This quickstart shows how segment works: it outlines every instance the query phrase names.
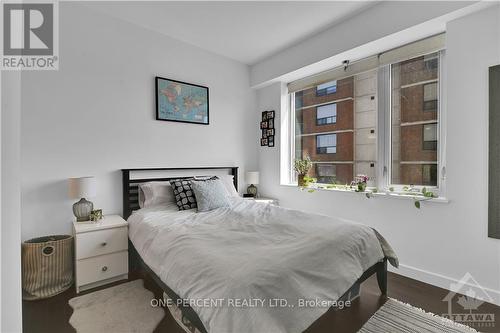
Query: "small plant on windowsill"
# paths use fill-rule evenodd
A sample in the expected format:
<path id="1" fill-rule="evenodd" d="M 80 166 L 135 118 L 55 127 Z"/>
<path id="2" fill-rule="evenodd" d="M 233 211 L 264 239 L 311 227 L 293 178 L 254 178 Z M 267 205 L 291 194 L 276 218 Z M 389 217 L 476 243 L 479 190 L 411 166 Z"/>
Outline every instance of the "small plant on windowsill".
<path id="1" fill-rule="evenodd" d="M 310 185 L 315 184 L 316 184 L 317 180 L 318 179 L 306 176 L 303 179 L 303 184 L 304 185 L 300 186 L 301 191 L 307 188 L 307 192 L 310 193 L 312 193 L 317 189 L 313 187 L 309 187 Z M 321 188 L 320 186 L 319 188 Z"/>
<path id="2" fill-rule="evenodd" d="M 366 192 L 366 194 L 365 194 L 367 198 L 372 198 L 373 196 L 373 194 L 378 193 L 378 189 L 376 188 L 372 188 L 371 190 Z"/>
<path id="3" fill-rule="evenodd" d="M 395 190 L 392 186 L 388 188 L 388 192 L 395 193 L 392 195 L 397 195 L 409 197 L 413 198 L 413 203 L 416 209 L 421 209 L 421 202 L 430 200 L 439 197 L 435 193 L 431 191 L 427 191 L 427 187 L 423 187 L 421 190 L 413 185 L 403 187 L 401 192 L 395 192 Z M 367 194 L 368 199 L 373 196 Z"/>
<path id="4" fill-rule="evenodd" d="M 365 192 L 368 180 L 369 180 L 369 177 L 367 175 L 359 174 L 361 175 L 357 175 L 353 181 L 351 182 L 351 186 L 354 187 L 355 191 L 358 192 Z"/>
<path id="5" fill-rule="evenodd" d="M 423 198 L 414 198 L 414 206 L 418 209 L 422 208 L 420 202 L 430 200 L 437 197 L 433 192 L 429 191 L 424 187 L 423 187 L 421 191 L 421 195 L 420 193 L 419 196 L 423 196 Z"/>
<path id="6" fill-rule="evenodd" d="M 307 156 L 303 159 L 296 159 L 294 162 L 294 169 L 298 176 L 298 186 L 301 187 L 307 187 L 310 182 L 310 178 L 308 181 L 306 178 L 308 173 L 312 166 L 312 162 L 309 156 Z"/>

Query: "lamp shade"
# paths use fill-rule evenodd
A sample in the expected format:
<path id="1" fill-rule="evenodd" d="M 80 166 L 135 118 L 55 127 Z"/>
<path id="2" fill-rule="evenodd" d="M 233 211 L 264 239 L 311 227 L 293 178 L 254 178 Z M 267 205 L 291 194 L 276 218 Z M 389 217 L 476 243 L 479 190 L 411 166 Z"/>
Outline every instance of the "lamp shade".
<path id="1" fill-rule="evenodd" d="M 68 179 L 69 190 L 68 193 L 70 198 L 80 199 L 81 198 L 90 198 L 96 196 L 96 179 L 93 177 L 83 177 L 79 178 L 72 178 Z"/>
<path id="2" fill-rule="evenodd" d="M 259 184 L 259 172 L 256 171 L 246 172 L 245 180 L 247 184 Z"/>

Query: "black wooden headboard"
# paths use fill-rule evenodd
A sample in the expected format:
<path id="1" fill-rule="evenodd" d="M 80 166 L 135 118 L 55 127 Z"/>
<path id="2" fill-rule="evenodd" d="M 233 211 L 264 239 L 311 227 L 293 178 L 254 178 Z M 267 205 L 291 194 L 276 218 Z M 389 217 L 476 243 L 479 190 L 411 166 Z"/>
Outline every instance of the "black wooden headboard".
<path id="1" fill-rule="evenodd" d="M 234 185 L 237 191 L 238 189 L 238 167 L 190 167 L 186 168 L 159 168 L 127 169 L 122 169 L 123 199 L 123 218 L 126 219 L 131 215 L 133 211 L 139 209 L 138 192 L 138 185 L 142 183 L 154 181 L 166 181 L 174 179 L 184 179 L 191 178 L 194 176 L 205 176 L 209 170 L 227 170 L 230 174 L 234 176 Z M 195 174 L 187 176 L 178 176 L 155 178 L 149 178 L 151 177 L 143 178 L 139 176 L 137 178 L 131 178 L 131 173 L 138 173 L 136 174 L 151 172 L 168 172 L 185 171 L 190 170 L 200 172 L 206 172 L 203 174 Z"/>

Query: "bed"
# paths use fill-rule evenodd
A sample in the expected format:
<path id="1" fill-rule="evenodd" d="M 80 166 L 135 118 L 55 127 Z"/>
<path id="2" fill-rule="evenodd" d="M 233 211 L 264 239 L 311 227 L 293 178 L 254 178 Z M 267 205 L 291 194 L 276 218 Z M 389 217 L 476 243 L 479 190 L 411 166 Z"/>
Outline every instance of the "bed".
<path id="1" fill-rule="evenodd" d="M 179 211 L 175 205 L 138 209 L 137 185 L 145 182 L 186 178 L 196 175 L 209 175 L 226 169 L 234 178 L 234 185 L 237 189 L 238 168 L 217 168 L 145 169 L 123 169 L 124 216 L 129 220 L 129 237 L 139 262 L 172 300 L 191 300 L 183 304 L 182 313 L 200 332 L 302 332 L 338 301 L 347 300 L 358 293 L 360 283 L 376 273 L 382 295 L 387 293 L 387 261 L 397 266 L 397 258 L 389 245 L 378 232 L 370 227 L 331 217 L 294 210 L 233 197 L 229 206 L 198 214 L 195 209 Z M 156 177 L 155 172 L 182 172 L 182 176 Z M 153 177 L 132 177 L 132 173 L 140 174 L 153 172 Z"/>

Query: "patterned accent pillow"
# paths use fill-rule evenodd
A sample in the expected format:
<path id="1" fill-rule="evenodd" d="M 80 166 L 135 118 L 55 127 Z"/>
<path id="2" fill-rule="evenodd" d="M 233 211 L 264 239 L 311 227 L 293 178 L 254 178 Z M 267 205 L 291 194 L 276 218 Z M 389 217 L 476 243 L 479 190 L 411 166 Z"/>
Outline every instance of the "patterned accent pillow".
<path id="1" fill-rule="evenodd" d="M 213 177 L 213 178 L 203 181 L 192 180 L 191 182 L 193 191 L 195 195 L 197 203 L 198 212 L 204 212 L 212 210 L 217 208 L 226 207 L 230 205 L 230 200 L 226 189 L 222 180 L 217 177 Z"/>
<path id="2" fill-rule="evenodd" d="M 181 210 L 186 210 L 190 209 L 197 208 L 197 204 L 195 196 L 193 191 L 191 185 L 190 179 L 177 179 L 173 180 L 169 180 L 174 193 L 176 203 L 180 211 Z"/>

